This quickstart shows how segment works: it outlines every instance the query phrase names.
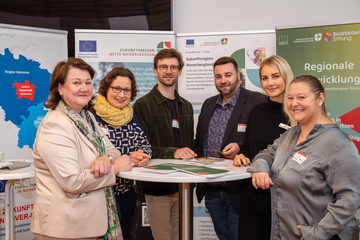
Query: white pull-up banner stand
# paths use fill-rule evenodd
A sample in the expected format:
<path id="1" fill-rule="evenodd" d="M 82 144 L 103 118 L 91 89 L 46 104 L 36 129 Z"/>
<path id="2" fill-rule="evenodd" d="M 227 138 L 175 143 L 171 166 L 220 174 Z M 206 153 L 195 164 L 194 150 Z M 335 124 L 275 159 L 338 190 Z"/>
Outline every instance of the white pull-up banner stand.
<path id="1" fill-rule="evenodd" d="M 255 91 L 262 91 L 259 79 L 259 65 L 265 58 L 275 54 L 275 30 L 264 30 L 262 31 L 228 32 L 210 33 L 186 34 L 177 34 L 176 43 L 177 48 L 182 54 L 184 59 L 185 65 L 178 83 L 178 90 L 180 95 L 188 100 L 192 103 L 194 109 L 195 129 L 197 124 L 197 120 L 203 103 L 209 97 L 219 94 L 214 83 L 213 64 L 219 58 L 225 56 L 231 57 L 235 59 L 241 72 L 242 84 L 245 88 Z M 204 205 L 204 199 L 199 205 L 195 196 L 193 204 L 194 204 L 193 212 L 194 218 L 193 222 L 194 226 L 194 239 L 217 239 L 210 216 Z"/>
<path id="2" fill-rule="evenodd" d="M 16 159 L 21 158 L 32 159 L 32 150 L 37 128 L 43 118 L 47 112 L 44 108 L 44 100 L 49 96 L 50 77 L 53 69 L 58 62 L 67 58 L 67 31 L 56 30 L 37 28 L 0 24 L 0 77 L 1 81 L 0 96 L 0 149 L 4 154 L 6 159 Z"/>
<path id="3" fill-rule="evenodd" d="M 0 79 L 1 83 L 0 94 L 0 151 L 4 153 L 5 159 L 32 159 L 32 149 L 38 126 L 47 112 L 43 105 L 49 94 L 50 78 L 53 69 L 58 62 L 67 58 L 67 31 L 37 28 L 3 24 L 0 24 Z M 30 231 L 30 223 L 31 219 L 36 187 L 35 178 L 30 178 L 30 186 L 26 187 L 18 185 L 14 185 L 14 225 L 15 239 L 20 240 L 24 240 L 33 239 L 33 235 Z M 0 180 L 0 239 L 5 239 L 5 220 L 4 197 L 5 184 L 7 180 Z"/>

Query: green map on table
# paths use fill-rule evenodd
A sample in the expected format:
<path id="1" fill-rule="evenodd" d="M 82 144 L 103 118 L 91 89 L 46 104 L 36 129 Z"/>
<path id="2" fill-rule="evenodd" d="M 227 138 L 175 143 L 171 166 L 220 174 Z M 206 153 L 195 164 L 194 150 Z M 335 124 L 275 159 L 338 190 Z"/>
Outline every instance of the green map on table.
<path id="1" fill-rule="evenodd" d="M 205 177 L 210 178 L 219 177 L 228 173 L 229 171 L 230 170 L 219 169 L 206 167 L 206 166 L 189 165 L 185 165 L 180 167 L 174 167 L 181 171 L 193 174 L 197 174 L 196 175 Z"/>
<path id="2" fill-rule="evenodd" d="M 139 168 L 138 171 L 141 171 L 143 169 L 150 172 L 166 173 L 170 173 L 178 171 L 178 169 L 172 167 L 181 165 L 183 164 L 176 164 L 166 163 L 162 163 L 164 164 L 159 164 L 150 166 L 142 167 L 144 168 Z"/>
<path id="3" fill-rule="evenodd" d="M 202 164 L 207 165 L 211 165 L 215 163 L 223 163 L 225 159 L 226 160 L 232 160 L 230 159 L 221 158 L 211 157 L 198 157 L 200 158 L 196 158 L 185 160 L 185 161 L 189 162 Z"/>
<path id="4" fill-rule="evenodd" d="M 157 171 L 162 172 L 166 171 L 168 173 L 179 170 L 185 172 L 198 175 L 198 176 L 202 176 L 210 178 L 215 177 L 221 176 L 229 172 L 228 170 L 219 169 L 211 168 L 204 166 L 191 165 L 183 164 L 164 163 L 162 164 L 154 165 L 145 167 L 143 168 L 151 170 L 155 172 Z"/>

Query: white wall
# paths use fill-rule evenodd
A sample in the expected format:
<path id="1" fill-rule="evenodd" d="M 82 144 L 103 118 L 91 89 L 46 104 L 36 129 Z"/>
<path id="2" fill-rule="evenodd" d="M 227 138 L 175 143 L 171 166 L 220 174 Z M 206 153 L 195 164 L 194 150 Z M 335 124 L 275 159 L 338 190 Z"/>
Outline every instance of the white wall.
<path id="1" fill-rule="evenodd" d="M 226 31 L 263 30 L 273 29 L 277 26 L 290 26 L 317 25 L 360 22 L 360 0 L 172 0 L 172 6 L 173 16 L 172 20 L 173 30 L 177 33 L 221 32 Z"/>

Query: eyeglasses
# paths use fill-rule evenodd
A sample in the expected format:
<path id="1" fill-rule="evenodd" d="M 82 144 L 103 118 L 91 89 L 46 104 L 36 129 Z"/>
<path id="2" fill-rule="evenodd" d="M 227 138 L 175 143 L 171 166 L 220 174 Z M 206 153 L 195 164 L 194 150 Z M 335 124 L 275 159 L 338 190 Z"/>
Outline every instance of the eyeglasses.
<path id="1" fill-rule="evenodd" d="M 161 72 L 165 72 L 169 69 L 167 68 L 170 68 L 170 70 L 172 73 L 176 73 L 179 69 L 179 66 L 173 65 L 169 66 L 165 65 L 159 65 L 159 68 Z"/>
<path id="2" fill-rule="evenodd" d="M 110 86 L 110 88 L 112 88 L 113 93 L 117 94 L 121 93 L 122 90 L 124 94 L 127 95 L 131 95 L 131 89 L 123 89 L 119 87 L 114 87 Z"/>

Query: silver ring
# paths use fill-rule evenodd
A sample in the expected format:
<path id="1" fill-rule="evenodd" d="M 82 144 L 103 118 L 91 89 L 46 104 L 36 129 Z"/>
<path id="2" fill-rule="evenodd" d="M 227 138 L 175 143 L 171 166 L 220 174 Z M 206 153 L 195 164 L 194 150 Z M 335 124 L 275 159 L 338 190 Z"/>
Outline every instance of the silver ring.
<path id="1" fill-rule="evenodd" d="M 261 180 L 257 179 L 256 181 L 259 182 Z"/>

